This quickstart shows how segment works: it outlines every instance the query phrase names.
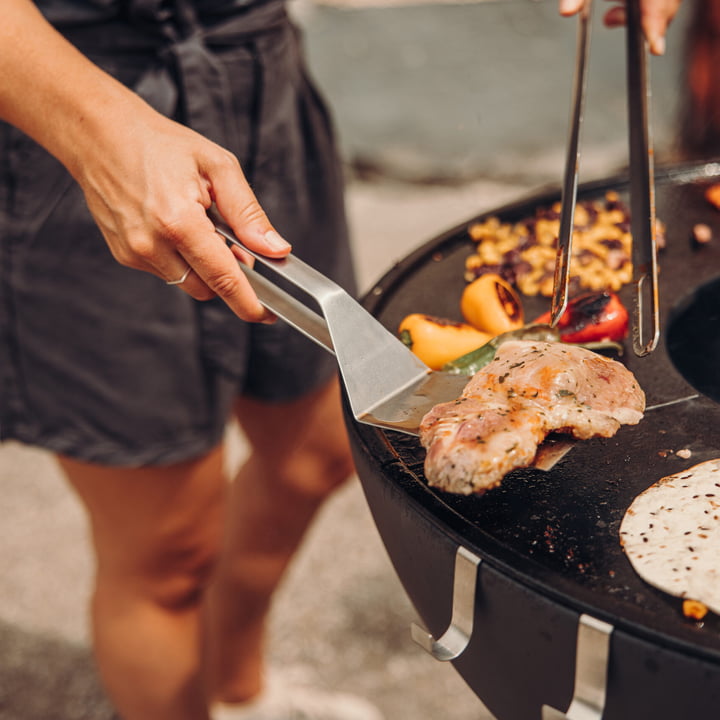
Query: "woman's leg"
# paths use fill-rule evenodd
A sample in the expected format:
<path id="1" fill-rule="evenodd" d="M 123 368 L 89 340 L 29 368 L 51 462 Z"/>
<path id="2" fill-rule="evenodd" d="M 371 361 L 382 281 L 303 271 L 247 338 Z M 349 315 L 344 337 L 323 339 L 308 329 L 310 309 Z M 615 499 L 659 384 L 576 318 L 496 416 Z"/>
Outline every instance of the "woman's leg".
<path id="1" fill-rule="evenodd" d="M 202 595 L 220 544 L 222 515 L 226 491 L 220 448 L 202 458 L 170 467 L 134 469 L 103 468 L 60 457 L 60 464 L 88 510 L 97 560 L 97 579 L 92 604 L 93 636 L 98 667 L 108 692 L 124 720 L 207 720 L 207 714 L 200 659 L 201 635 L 200 623 Z"/>
<path id="2" fill-rule="evenodd" d="M 254 696 L 261 690 L 264 623 L 272 596 L 316 511 L 327 496 L 353 473 L 353 466 L 341 411 L 338 382 L 334 381 L 297 401 L 271 405 L 248 399 L 238 400 L 236 414 L 251 444 L 251 455 L 233 483 L 229 501 L 225 543 L 218 566 L 218 573 L 211 589 L 208 618 L 208 681 L 211 700 L 237 704 Z"/>

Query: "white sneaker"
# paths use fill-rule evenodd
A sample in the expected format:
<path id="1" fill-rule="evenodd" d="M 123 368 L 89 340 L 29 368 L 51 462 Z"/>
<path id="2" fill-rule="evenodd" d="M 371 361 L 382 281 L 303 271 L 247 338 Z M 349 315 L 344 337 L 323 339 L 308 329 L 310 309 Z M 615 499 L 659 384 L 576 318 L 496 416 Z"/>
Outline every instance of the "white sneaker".
<path id="1" fill-rule="evenodd" d="M 364 699 L 349 694 L 329 692 L 309 687 L 298 686 L 280 682 L 276 679 L 272 679 L 258 698 L 248 703 L 238 704 L 215 704 L 211 711 L 211 720 L 383 720 L 383 716 L 379 709 Z"/>

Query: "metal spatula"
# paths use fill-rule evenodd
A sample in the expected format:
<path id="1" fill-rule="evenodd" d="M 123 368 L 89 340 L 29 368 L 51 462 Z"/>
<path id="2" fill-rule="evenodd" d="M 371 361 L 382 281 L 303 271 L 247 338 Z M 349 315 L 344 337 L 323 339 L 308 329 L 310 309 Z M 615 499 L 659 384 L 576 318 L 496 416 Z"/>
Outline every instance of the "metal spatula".
<path id="1" fill-rule="evenodd" d="M 292 254 L 280 260 L 260 256 L 240 242 L 215 211 L 210 213 L 219 235 L 229 244 L 241 248 L 278 276 L 306 293 L 318 306 L 320 314 L 247 265 L 239 263 L 262 304 L 336 357 L 354 418 L 362 423 L 417 436 L 423 416 L 437 404 L 458 399 L 470 378 L 464 375 L 432 370 L 426 365 L 337 284 Z M 532 466 L 547 472 L 570 450 L 574 443 L 563 441 L 568 437 L 554 433 L 540 446 Z"/>
<path id="2" fill-rule="evenodd" d="M 434 405 L 458 398 L 468 381 L 469 377 L 431 370 L 398 339 L 383 326 L 337 284 L 292 254 L 280 260 L 267 258 L 248 249 L 234 235 L 228 226 L 214 213 L 212 218 L 218 232 L 228 243 L 238 246 L 278 276 L 306 293 L 319 306 L 319 314 L 247 265 L 241 266 L 262 304 L 311 339 L 335 355 L 354 417 L 359 422 L 418 436 L 421 419 Z"/>
<path id="3" fill-rule="evenodd" d="M 318 304 L 322 316 L 252 268 L 239 263 L 262 304 L 336 357 L 354 418 L 362 423 L 417 436 L 423 416 L 438 403 L 450 401 L 459 397 L 470 378 L 464 375 L 432 370 L 427 366 L 338 285 L 292 254 L 281 260 L 271 259 L 253 252 L 240 242 L 217 214 L 212 213 L 217 233 L 228 243 L 239 247 L 282 278 L 303 291 Z M 532 467 L 545 471 L 552 469 L 575 444 L 565 435 L 551 433 L 539 447 Z"/>

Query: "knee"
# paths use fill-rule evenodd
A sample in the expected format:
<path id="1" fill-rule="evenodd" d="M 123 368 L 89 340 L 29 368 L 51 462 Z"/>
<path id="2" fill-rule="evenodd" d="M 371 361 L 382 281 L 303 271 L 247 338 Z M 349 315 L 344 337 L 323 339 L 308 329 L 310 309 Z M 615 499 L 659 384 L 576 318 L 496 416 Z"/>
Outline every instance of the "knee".
<path id="1" fill-rule="evenodd" d="M 341 439 L 329 442 L 327 438 L 318 438 L 314 441 L 309 441 L 303 444 L 292 453 L 280 469 L 279 478 L 285 487 L 314 497 L 323 498 L 342 486 L 354 472 L 354 466 L 349 446 L 344 435 Z"/>
<path id="2" fill-rule="evenodd" d="M 145 548 L 139 552 L 129 552 L 117 560 L 99 564 L 97 587 L 98 592 L 112 592 L 118 597 L 144 601 L 168 611 L 179 612 L 199 606 L 214 569 L 220 549 L 219 537 L 197 537 L 192 532 L 182 535 L 166 536 L 152 548 Z"/>
<path id="3" fill-rule="evenodd" d="M 195 545 L 180 543 L 176 546 L 162 552 L 151 565 L 147 577 L 147 585 L 150 597 L 154 603 L 167 609 L 180 611 L 198 606 L 201 602 L 215 567 L 220 547 L 214 544 Z"/>

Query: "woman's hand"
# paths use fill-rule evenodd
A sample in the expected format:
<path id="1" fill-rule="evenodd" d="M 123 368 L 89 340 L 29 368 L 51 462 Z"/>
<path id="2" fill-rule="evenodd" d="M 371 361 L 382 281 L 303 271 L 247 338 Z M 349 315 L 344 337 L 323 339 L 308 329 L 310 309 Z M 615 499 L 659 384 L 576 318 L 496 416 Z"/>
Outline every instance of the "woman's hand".
<path id="1" fill-rule="evenodd" d="M 665 37 L 668 26 L 676 14 L 681 4 L 681 0 L 639 0 L 641 12 L 641 23 L 651 52 L 656 55 L 662 55 L 665 50 Z M 606 27 L 617 27 L 625 25 L 626 17 L 625 0 L 609 0 L 613 5 L 605 14 L 603 18 Z M 583 6 L 585 0 L 559 0 L 559 10 L 562 15 L 569 16 L 576 14 Z"/>
<path id="2" fill-rule="evenodd" d="M 273 228 L 250 188 L 236 158 L 230 153 L 191 130 L 162 116 L 133 98 L 125 112 L 90 132 L 91 141 L 76 145 L 77 154 L 69 166 L 85 193 L 88 205 L 116 260 L 124 265 L 153 273 L 168 282 L 183 280 L 178 286 L 197 300 L 206 300 L 218 294 L 243 320 L 267 321 L 274 318 L 258 301 L 237 263 L 236 251 L 230 249 L 215 231 L 206 211 L 213 202 L 238 237 L 253 250 L 271 257 L 283 257 L 291 248 Z"/>
<path id="3" fill-rule="evenodd" d="M 206 212 L 213 202 L 235 234 L 250 248 L 269 257 L 283 257 L 291 248 L 276 232 L 252 192 L 235 157 L 204 137 L 156 112 L 139 97 L 94 65 L 50 26 L 30 0 L 3 0 L 3 19 L 0 30 L 0 116 L 27 133 L 62 162 L 83 189 L 89 207 L 114 257 L 124 265 L 150 272 L 201 300 L 219 295 L 239 317 L 251 321 L 271 321 L 274 316 L 260 304 L 236 261 L 244 254 L 229 248 L 216 232 Z"/>

